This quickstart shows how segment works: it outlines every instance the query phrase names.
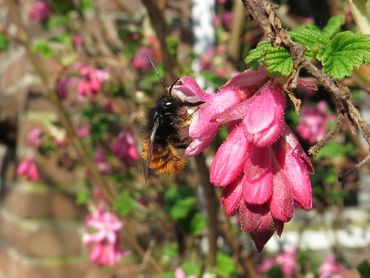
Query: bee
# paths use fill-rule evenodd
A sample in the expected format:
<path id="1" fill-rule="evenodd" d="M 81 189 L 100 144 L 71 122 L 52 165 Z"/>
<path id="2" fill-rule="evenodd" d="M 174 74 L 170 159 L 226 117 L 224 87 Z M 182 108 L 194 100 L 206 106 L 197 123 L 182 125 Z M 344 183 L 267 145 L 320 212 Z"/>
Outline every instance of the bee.
<path id="1" fill-rule="evenodd" d="M 152 61 L 147 57 L 161 82 L 165 90 L 165 94 L 158 98 L 154 107 L 148 110 L 147 116 L 146 137 L 143 142 L 142 156 L 147 162 L 147 168 L 153 169 L 156 173 L 174 175 L 183 169 L 185 165 L 185 160 L 183 156 L 179 154 L 178 149 L 185 149 L 189 143 L 189 139 L 182 136 L 181 132 L 181 128 L 186 127 L 189 123 L 190 119 L 187 113 L 187 107 L 199 105 L 201 103 L 191 103 L 181 100 L 172 93 L 173 88 L 179 79 L 176 79 L 168 90 L 163 78 L 162 80 Z"/>

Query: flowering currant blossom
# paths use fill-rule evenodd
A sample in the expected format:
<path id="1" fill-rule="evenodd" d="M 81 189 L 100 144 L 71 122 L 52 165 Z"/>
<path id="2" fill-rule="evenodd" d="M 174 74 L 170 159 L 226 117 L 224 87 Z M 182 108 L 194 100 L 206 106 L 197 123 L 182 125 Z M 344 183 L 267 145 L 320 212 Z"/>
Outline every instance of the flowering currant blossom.
<path id="1" fill-rule="evenodd" d="M 139 155 L 136 142 L 130 131 L 128 129 L 124 129 L 119 133 L 118 137 L 115 138 L 112 143 L 112 150 L 113 154 L 117 156 L 120 160 L 128 166 L 130 166 L 134 163 L 139 159 Z"/>
<path id="2" fill-rule="evenodd" d="M 33 181 L 39 180 L 40 178 L 39 172 L 35 163 L 33 155 L 30 155 L 22 160 L 19 164 L 16 171 L 18 175 L 26 177 L 28 180 Z"/>
<path id="3" fill-rule="evenodd" d="M 95 149 L 94 156 L 94 160 L 97 166 L 97 167 L 102 174 L 107 174 L 111 173 L 112 169 L 111 165 L 107 162 L 106 157 L 106 152 L 103 147 L 99 147 Z"/>
<path id="4" fill-rule="evenodd" d="M 87 216 L 85 220 L 85 224 L 83 230 L 83 244 L 88 247 L 90 251 L 90 260 L 102 266 L 114 266 L 119 261 L 121 257 L 128 254 L 120 246 L 119 233 L 123 226 L 122 222 L 118 218 L 115 214 L 106 210 L 104 202 L 100 201 L 98 206 L 94 209 L 92 213 Z"/>
<path id="5" fill-rule="evenodd" d="M 39 22 L 43 21 L 47 19 L 51 16 L 52 12 L 52 10 L 49 4 L 46 0 L 39 0 L 34 3 L 31 6 L 29 10 L 28 15 L 31 20 Z"/>
<path id="6" fill-rule="evenodd" d="M 300 136 L 311 144 L 314 144 L 320 140 L 325 136 L 326 130 L 329 122 L 334 117 L 327 113 L 327 106 L 324 101 L 320 101 L 316 107 L 311 107 L 307 105 L 303 105 L 301 115 L 301 120 L 298 126 L 297 125 L 297 130 Z"/>
<path id="7" fill-rule="evenodd" d="M 146 71 L 148 71 L 152 69 L 152 67 L 149 60 L 146 58 L 148 57 L 153 61 L 155 61 L 155 53 L 153 49 L 144 47 L 139 47 L 134 58 L 132 62 L 132 66 L 137 70 Z"/>
<path id="8" fill-rule="evenodd" d="M 89 65 L 79 65 L 79 72 L 82 79 L 78 81 L 77 88 L 77 96 L 79 100 L 83 100 L 84 98 L 94 96 L 100 91 L 102 87 L 104 82 L 109 79 L 110 75 L 107 70 L 98 69 L 93 67 Z"/>
<path id="9" fill-rule="evenodd" d="M 248 70 L 235 76 L 220 88 L 216 94 L 209 94 L 201 90 L 197 84 L 189 77 L 180 78 L 181 84 L 174 87 L 189 102 L 203 102 L 192 115 L 192 121 L 186 132 L 192 141 L 186 149 L 184 154 L 191 156 L 198 154 L 206 148 L 222 124 L 227 124 L 230 131 L 228 138 L 219 148 L 211 165 L 210 180 L 214 185 L 223 188 L 221 201 L 227 215 L 231 216 L 239 212 L 242 231 L 250 234 L 258 250 L 261 251 L 263 247 L 275 232 L 281 236 L 284 224 L 292 218 L 295 208 L 299 207 L 309 211 L 312 207 L 312 197 L 309 173 L 313 171 L 310 161 L 290 129 L 284 122 L 283 117 L 286 103 L 283 91 L 279 85 L 268 78 L 264 69 L 258 71 Z"/>
<path id="10" fill-rule="evenodd" d="M 297 254 L 297 250 L 296 248 L 292 248 L 280 253 L 273 257 L 267 259 L 258 267 L 258 271 L 261 275 L 269 271 L 274 265 L 278 265 L 280 266 L 282 271 L 286 276 L 290 277 L 294 274 L 296 270 L 297 260 L 296 256 Z"/>
<path id="11" fill-rule="evenodd" d="M 352 277 L 350 271 L 347 269 L 341 264 L 336 261 L 334 256 L 327 256 L 324 261 L 319 268 L 319 278 L 347 278 Z"/>
<path id="12" fill-rule="evenodd" d="M 28 144 L 36 148 L 39 148 L 41 144 L 41 138 L 42 132 L 41 128 L 33 128 L 32 130 L 28 132 L 27 136 L 27 140 Z"/>
<path id="13" fill-rule="evenodd" d="M 180 268 L 176 268 L 175 273 L 175 278 L 196 278 L 196 276 L 195 275 L 191 275 L 187 276 L 185 272 Z"/>

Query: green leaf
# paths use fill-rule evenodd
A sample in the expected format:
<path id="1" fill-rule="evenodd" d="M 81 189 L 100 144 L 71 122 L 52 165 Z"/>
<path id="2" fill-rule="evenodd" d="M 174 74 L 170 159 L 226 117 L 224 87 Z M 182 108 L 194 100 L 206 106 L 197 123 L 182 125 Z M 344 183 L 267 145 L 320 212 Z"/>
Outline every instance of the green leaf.
<path id="1" fill-rule="evenodd" d="M 92 4 L 91 0 L 81 0 L 80 3 L 80 9 L 83 11 L 85 11 L 92 8 Z"/>
<path id="2" fill-rule="evenodd" d="M 196 207 L 196 198 L 190 188 L 183 186 L 175 188 L 172 188 L 166 192 L 165 197 L 165 208 L 167 212 L 171 217 L 175 220 L 185 219 L 187 217 L 193 212 Z"/>
<path id="3" fill-rule="evenodd" d="M 76 199 L 76 203 L 79 205 L 86 205 L 88 203 L 89 199 L 89 192 L 87 190 L 83 190 L 79 192 L 78 193 Z"/>
<path id="4" fill-rule="evenodd" d="M 292 72 L 293 68 L 293 61 L 289 52 L 285 48 L 281 47 L 273 47 L 270 43 L 266 41 L 261 41 L 254 50 L 251 50 L 245 60 L 246 64 L 250 67 L 254 68 L 258 68 L 262 64 L 266 65 L 267 70 L 269 74 L 273 75 L 277 75 L 288 76 Z"/>
<path id="5" fill-rule="evenodd" d="M 362 278 L 370 277 L 370 265 L 368 261 L 366 260 L 363 261 L 363 262 L 359 264 L 356 268 L 360 274 Z"/>
<path id="6" fill-rule="evenodd" d="M 40 54 L 45 57 L 51 57 L 56 55 L 58 53 L 50 47 L 48 42 L 44 40 L 36 40 L 32 45 L 32 51 L 36 53 Z"/>
<path id="7" fill-rule="evenodd" d="M 341 79 L 352 74 L 353 68 L 357 68 L 363 64 L 368 64 L 370 61 L 370 36 L 347 31 L 336 34 L 331 41 L 320 50 L 316 58 L 322 63 L 324 71 L 335 79 Z"/>
<path id="8" fill-rule="evenodd" d="M 171 55 L 176 56 L 178 47 L 180 43 L 178 36 L 170 36 L 166 38 L 166 43 L 168 47 L 171 54 Z"/>
<path id="9" fill-rule="evenodd" d="M 67 22 L 67 17 L 62 15 L 55 15 L 51 17 L 50 17 L 47 22 L 47 27 L 50 28 L 54 28 L 59 26 Z"/>
<path id="10" fill-rule="evenodd" d="M 223 277 L 231 277 L 232 275 L 236 273 L 236 268 L 232 256 L 221 252 L 218 252 L 217 255 L 217 264 L 216 268 L 217 274 Z"/>
<path id="11" fill-rule="evenodd" d="M 174 272 L 164 272 L 166 273 L 159 274 L 154 276 L 154 278 L 174 278 Z"/>
<path id="12" fill-rule="evenodd" d="M 346 144 L 342 144 L 335 142 L 330 142 L 327 144 L 322 148 L 320 150 L 316 157 L 316 159 L 327 158 L 334 158 L 342 156 L 353 156 L 355 153 L 354 147 L 350 143 Z"/>
<path id="13" fill-rule="evenodd" d="M 197 212 L 193 217 L 191 220 L 190 225 L 190 233 L 195 236 L 201 235 L 203 232 L 206 226 L 206 220 L 203 215 L 199 212 Z"/>
<path id="14" fill-rule="evenodd" d="M 266 278 L 284 278 L 284 275 L 282 271 L 280 266 L 278 265 L 274 265 L 269 271 L 265 273 L 263 277 Z"/>
<path id="15" fill-rule="evenodd" d="M 323 28 L 322 33 L 329 38 L 330 38 L 338 32 L 339 32 L 342 25 L 344 24 L 345 20 L 344 16 L 342 15 L 337 16 L 331 17 L 325 27 Z"/>
<path id="16" fill-rule="evenodd" d="M 316 29 L 300 28 L 299 29 L 289 32 L 290 35 L 292 40 L 298 43 L 303 45 L 305 50 L 305 56 L 310 60 L 314 59 L 316 57 L 317 53 L 323 46 L 327 44 L 329 40 L 328 39 L 325 35 L 323 35 L 321 31 Z"/>
<path id="17" fill-rule="evenodd" d="M 198 278 L 201 273 L 201 271 L 199 266 L 193 263 L 186 262 L 181 265 L 181 269 L 185 272 L 186 275 L 194 275 Z"/>
<path id="18" fill-rule="evenodd" d="M 8 47 L 10 43 L 10 41 L 8 37 L 1 33 L 0 34 L 0 52 L 1 52 L 5 51 Z"/>
<path id="19" fill-rule="evenodd" d="M 128 214 L 135 210 L 136 208 L 136 206 L 133 199 L 132 198 L 126 191 L 118 196 L 115 206 L 118 214 L 123 216 Z"/>

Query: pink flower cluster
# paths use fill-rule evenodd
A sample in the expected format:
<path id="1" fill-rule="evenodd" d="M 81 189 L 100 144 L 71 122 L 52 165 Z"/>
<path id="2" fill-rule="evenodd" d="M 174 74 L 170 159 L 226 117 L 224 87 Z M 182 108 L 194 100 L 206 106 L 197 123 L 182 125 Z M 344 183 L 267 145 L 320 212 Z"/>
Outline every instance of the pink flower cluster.
<path id="1" fill-rule="evenodd" d="M 350 271 L 341 264 L 337 262 L 334 256 L 327 256 L 321 266 L 319 268 L 319 278 L 347 278 L 352 277 Z"/>
<path id="2" fill-rule="evenodd" d="M 38 148 L 41 146 L 42 140 L 41 141 L 42 132 L 41 128 L 35 128 L 28 132 L 27 136 L 27 140 L 28 144 L 37 149 Z"/>
<path id="3" fill-rule="evenodd" d="M 301 120 L 298 126 L 297 125 L 297 130 L 301 137 L 306 140 L 311 144 L 314 144 L 320 140 L 325 136 L 327 127 L 329 122 L 333 119 L 333 116 L 328 113 L 327 105 L 325 101 L 320 101 L 316 107 L 311 107 L 307 105 L 303 105 L 301 112 Z"/>
<path id="4" fill-rule="evenodd" d="M 188 77 L 179 78 L 182 84 L 173 87 L 178 96 L 189 102 L 204 102 L 192 113 L 192 122 L 185 132 L 192 141 L 185 151 L 185 155 L 192 156 L 198 154 L 206 148 L 221 126 L 225 123 L 231 131 L 226 141 L 219 148 L 211 165 L 210 180 L 216 186 L 224 188 L 221 201 L 225 211 L 229 217 L 239 211 L 242 230 L 250 234 L 259 252 L 276 231 L 279 236 L 282 232 L 284 224 L 292 218 L 295 208 L 299 207 L 309 211 L 312 207 L 312 198 L 309 174 L 313 169 L 309 159 L 304 152 L 295 136 L 284 121 L 283 116 L 286 103 L 283 91 L 280 86 L 268 78 L 264 69 L 258 71 L 248 70 L 235 76 L 220 88 L 216 94 L 210 94 L 200 89 L 194 80 Z"/>
<path id="5" fill-rule="evenodd" d="M 199 57 L 199 62 L 200 70 L 204 71 L 208 71 L 215 72 L 217 76 L 222 77 L 224 77 L 226 72 L 225 68 L 226 58 L 226 50 L 225 45 L 221 44 L 214 48 L 210 48 L 204 53 Z"/>
<path id="6" fill-rule="evenodd" d="M 187 276 L 185 272 L 180 268 L 176 268 L 175 272 L 174 274 L 175 278 L 196 278 L 196 276 L 194 275 L 189 275 Z"/>
<path id="7" fill-rule="evenodd" d="M 86 217 L 83 232 L 83 242 L 85 246 L 89 247 L 90 256 L 90 260 L 102 266 L 113 266 L 120 260 L 122 256 L 128 255 L 128 252 L 123 250 L 120 245 L 119 236 L 119 232 L 124 227 L 122 223 L 115 214 L 106 210 L 105 205 L 101 200 L 98 207 Z"/>
<path id="8" fill-rule="evenodd" d="M 109 72 L 106 70 L 96 68 L 89 65 L 79 65 L 79 71 L 81 79 L 78 81 L 77 88 L 77 96 L 79 100 L 83 100 L 87 97 L 95 96 L 102 88 L 104 82 L 108 80 L 110 76 Z"/>
<path id="9" fill-rule="evenodd" d="M 145 47 L 139 47 L 137 50 L 136 54 L 132 62 L 132 67 L 133 65 L 134 69 L 142 71 L 148 71 L 152 69 L 152 67 L 149 60 L 147 59 L 150 58 L 154 63 L 155 59 L 155 53 L 153 49 Z"/>
<path id="10" fill-rule="evenodd" d="M 107 162 L 106 157 L 106 152 L 104 148 L 102 147 L 98 147 L 95 149 L 94 156 L 94 160 L 96 164 L 99 171 L 103 174 L 107 174 L 111 173 L 112 169 L 111 165 Z"/>
<path id="11" fill-rule="evenodd" d="M 112 144 L 112 150 L 113 154 L 117 156 L 120 160 L 128 166 L 130 166 L 134 164 L 139 158 L 139 154 L 138 152 L 137 145 L 133 136 L 129 130 L 127 129 L 123 129 L 113 141 Z"/>
<path id="12" fill-rule="evenodd" d="M 38 170 L 34 160 L 34 157 L 35 156 L 31 155 L 22 160 L 19 164 L 16 171 L 18 175 L 23 176 L 29 180 L 31 181 L 35 181 L 40 179 L 39 171 Z"/>
<path id="13" fill-rule="evenodd" d="M 43 21 L 47 19 L 52 15 L 52 11 L 51 7 L 47 1 L 48 0 L 37 0 L 36 2 L 32 4 L 28 12 L 28 15 L 31 20 L 39 22 Z"/>
<path id="14" fill-rule="evenodd" d="M 294 275 L 296 271 L 297 259 L 297 249 L 295 248 L 291 248 L 272 257 L 265 260 L 258 268 L 258 272 L 262 275 L 270 270 L 274 265 L 278 265 L 280 266 L 283 273 L 284 274 L 289 277 Z"/>

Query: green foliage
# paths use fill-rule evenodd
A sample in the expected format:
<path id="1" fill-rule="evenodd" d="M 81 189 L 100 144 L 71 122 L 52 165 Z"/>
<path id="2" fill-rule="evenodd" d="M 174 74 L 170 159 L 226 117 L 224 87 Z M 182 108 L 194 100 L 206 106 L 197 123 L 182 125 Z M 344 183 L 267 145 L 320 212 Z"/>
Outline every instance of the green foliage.
<path id="1" fill-rule="evenodd" d="M 359 264 L 356 268 L 360 274 L 362 278 L 370 277 L 370 265 L 368 261 L 366 260 L 363 261 L 363 262 Z"/>
<path id="2" fill-rule="evenodd" d="M 334 78 L 336 79 L 340 79 L 346 76 L 350 76 L 352 72 L 353 68 L 357 68 L 363 64 L 368 64 L 370 61 L 370 36 L 355 33 L 348 31 L 336 34 L 329 43 L 324 46 L 318 53 L 317 58 L 323 65 L 324 71 Z"/>
<path id="3" fill-rule="evenodd" d="M 91 0 L 81 0 L 80 3 L 80 9 L 83 11 L 87 11 L 87 10 L 92 8 L 92 4 Z"/>
<path id="4" fill-rule="evenodd" d="M 269 271 L 265 273 L 263 277 L 266 278 L 284 278 L 284 275 L 282 271 L 280 266 L 278 265 L 274 265 Z"/>
<path id="5" fill-rule="evenodd" d="M 45 40 L 41 40 L 41 39 L 33 42 L 32 47 L 32 51 L 41 55 L 45 57 L 51 57 L 56 55 L 57 53 L 56 51 L 49 46 L 49 42 Z"/>
<path id="6" fill-rule="evenodd" d="M 172 188 L 167 191 L 165 195 L 165 211 L 169 214 L 171 218 L 175 220 L 180 230 L 187 234 L 196 235 L 201 235 L 206 225 L 206 222 L 203 215 L 199 212 L 196 206 L 197 200 L 191 188 L 183 186 L 179 186 L 181 187 Z"/>
<path id="7" fill-rule="evenodd" d="M 343 145 L 343 144 L 335 142 L 330 142 L 327 144 L 322 148 L 320 150 L 315 159 L 330 158 L 330 159 L 342 156 L 354 156 L 355 154 L 355 150 L 352 144 L 348 143 Z"/>
<path id="8" fill-rule="evenodd" d="M 0 34 L 0 52 L 1 52 L 5 51 L 8 47 L 10 43 L 10 41 L 8 37 L 1 33 Z"/>
<path id="9" fill-rule="evenodd" d="M 78 192 L 76 199 L 76 203 L 79 205 L 84 205 L 88 204 L 89 200 L 90 200 L 89 196 L 89 192 L 86 190 L 82 190 Z"/>
<path id="10" fill-rule="evenodd" d="M 181 269 L 185 272 L 186 275 L 196 275 L 194 276 L 199 277 L 201 273 L 201 270 L 199 266 L 195 264 L 187 262 L 186 262 L 181 265 Z"/>
<path id="11" fill-rule="evenodd" d="M 176 36 L 168 36 L 166 40 L 167 45 L 171 54 L 171 55 L 176 56 L 178 47 L 180 43 L 180 41 L 178 37 Z"/>
<path id="12" fill-rule="evenodd" d="M 216 268 L 217 274 L 221 276 L 222 277 L 232 277 L 236 275 L 236 267 L 234 263 L 234 261 L 231 255 L 228 255 L 224 253 L 220 252 L 218 252 L 217 255 L 217 264 Z"/>
<path id="13" fill-rule="evenodd" d="M 164 272 L 166 273 L 159 274 L 154 276 L 154 278 L 174 278 L 174 272 Z"/>
<path id="14" fill-rule="evenodd" d="M 291 39 L 295 42 L 303 45 L 305 50 L 304 54 L 307 59 L 311 60 L 318 59 L 322 64 L 325 72 L 335 79 L 341 79 L 352 74 L 353 68 L 357 68 L 361 65 L 370 63 L 370 36 L 347 31 L 338 33 L 344 22 L 344 16 L 337 16 L 331 18 L 325 27 L 321 30 L 316 26 L 312 24 L 306 24 L 294 29 L 289 32 Z M 265 65 L 269 74 L 287 76 L 292 72 L 293 66 L 293 62 L 289 52 L 284 47 L 273 47 L 268 41 L 261 41 L 255 49 L 251 50 L 245 60 L 246 64 L 250 67 L 257 68 L 262 65 Z"/>
<path id="15" fill-rule="evenodd" d="M 68 21 L 68 18 L 66 16 L 60 15 L 54 15 L 50 17 L 47 22 L 47 28 L 54 28 L 60 26 L 64 24 Z"/>
<path id="16" fill-rule="evenodd" d="M 345 20 L 344 16 L 342 15 L 338 15 L 340 16 L 335 16 L 329 19 L 328 23 L 326 25 L 323 29 L 322 32 L 326 37 L 330 38 L 335 34 L 339 32 L 342 25 L 344 24 Z"/>
<path id="17" fill-rule="evenodd" d="M 124 193 L 119 194 L 115 203 L 115 208 L 118 214 L 124 216 L 130 213 L 136 209 L 136 206 L 134 201 L 132 197 L 126 192 L 122 192 Z"/>
<path id="18" fill-rule="evenodd" d="M 267 70 L 269 74 L 274 75 L 280 75 L 287 76 L 292 72 L 293 68 L 293 61 L 289 53 L 285 48 L 281 47 L 273 47 L 270 43 L 266 41 L 262 41 L 257 45 L 256 49 L 250 51 L 249 55 L 246 57 L 245 61 L 247 65 L 253 68 L 257 68 L 262 64 L 266 65 Z"/>

